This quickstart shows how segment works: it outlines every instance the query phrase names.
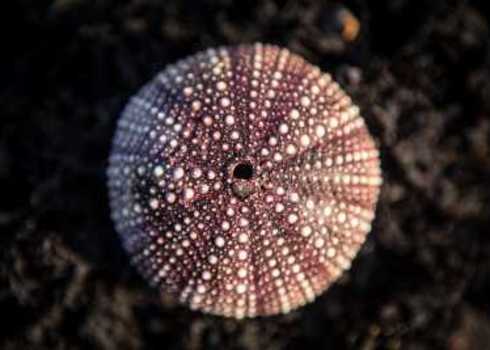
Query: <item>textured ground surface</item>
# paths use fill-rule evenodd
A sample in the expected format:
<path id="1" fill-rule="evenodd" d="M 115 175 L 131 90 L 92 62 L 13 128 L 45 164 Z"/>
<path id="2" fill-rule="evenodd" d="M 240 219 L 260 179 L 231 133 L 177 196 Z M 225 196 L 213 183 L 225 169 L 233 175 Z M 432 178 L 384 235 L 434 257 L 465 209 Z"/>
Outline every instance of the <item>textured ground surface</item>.
<path id="1" fill-rule="evenodd" d="M 241 7 L 229 1 L 107 1 L 59 0 L 55 1 L 17 1 L 2 33 L 4 49 L 0 93 L 0 298 L 1 319 L 0 340 L 1 349 L 155 349 L 281 349 L 285 348 L 374 349 L 485 349 L 490 341 L 490 82 L 489 13 L 483 12 L 484 1 L 438 1 L 380 0 L 344 2 L 361 22 L 359 37 L 350 43 L 333 21 L 336 8 L 319 1 L 254 1 Z M 192 312 L 151 290 L 128 263 L 109 218 L 105 180 L 105 166 L 116 119 L 129 95 L 167 64 L 207 47 L 260 40 L 286 46 L 332 73 L 360 106 L 373 134 L 381 146 L 385 182 L 372 234 L 349 272 L 314 303 L 286 316 L 242 321 L 225 320 Z"/>

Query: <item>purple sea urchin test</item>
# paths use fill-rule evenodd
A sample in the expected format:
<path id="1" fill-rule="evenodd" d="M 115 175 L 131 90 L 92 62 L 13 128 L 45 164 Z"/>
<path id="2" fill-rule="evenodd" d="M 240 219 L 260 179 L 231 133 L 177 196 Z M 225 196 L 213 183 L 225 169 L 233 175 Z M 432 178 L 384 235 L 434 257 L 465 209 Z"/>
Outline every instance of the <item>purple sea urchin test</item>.
<path id="1" fill-rule="evenodd" d="M 108 169 L 108 182 L 113 221 L 125 247 L 140 273 L 163 292 L 174 293 L 183 304 L 205 312 L 238 318 L 285 313 L 312 300 L 330 286 L 351 263 L 370 230 L 381 182 L 378 151 L 356 106 L 328 74 L 285 49 L 260 44 L 206 50 L 168 67 L 140 90 L 128 103 L 118 123 Z"/>

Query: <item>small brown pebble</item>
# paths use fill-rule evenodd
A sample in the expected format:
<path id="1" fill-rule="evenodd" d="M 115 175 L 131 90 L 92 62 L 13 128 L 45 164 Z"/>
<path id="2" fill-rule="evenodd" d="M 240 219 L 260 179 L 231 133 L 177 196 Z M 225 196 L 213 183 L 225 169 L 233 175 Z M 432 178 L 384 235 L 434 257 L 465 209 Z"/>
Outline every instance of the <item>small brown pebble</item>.
<path id="1" fill-rule="evenodd" d="M 358 37 L 360 30 L 360 23 L 356 17 L 352 13 L 352 12 L 345 8 L 343 8 L 338 12 L 339 19 L 342 24 L 342 36 L 345 41 L 350 42 L 354 41 Z"/>

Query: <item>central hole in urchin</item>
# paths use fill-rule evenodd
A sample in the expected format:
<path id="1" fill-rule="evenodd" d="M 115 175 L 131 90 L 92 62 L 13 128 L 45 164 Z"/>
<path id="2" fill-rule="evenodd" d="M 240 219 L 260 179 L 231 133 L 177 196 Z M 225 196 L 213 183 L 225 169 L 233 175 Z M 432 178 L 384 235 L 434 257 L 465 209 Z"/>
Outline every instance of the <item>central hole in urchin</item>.
<path id="1" fill-rule="evenodd" d="M 237 164 L 233 170 L 233 177 L 237 179 L 248 180 L 249 180 L 253 177 L 254 173 L 254 169 L 252 164 L 248 162 L 244 162 Z"/>

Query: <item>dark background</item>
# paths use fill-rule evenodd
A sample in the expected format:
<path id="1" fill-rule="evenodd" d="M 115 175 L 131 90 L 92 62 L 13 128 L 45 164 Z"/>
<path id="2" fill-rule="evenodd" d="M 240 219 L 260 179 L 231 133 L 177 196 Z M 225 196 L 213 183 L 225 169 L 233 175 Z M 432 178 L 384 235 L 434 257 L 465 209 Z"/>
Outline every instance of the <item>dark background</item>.
<path id="1" fill-rule="evenodd" d="M 486 1 L 351 0 L 336 4 L 332 1 L 235 1 L 77 0 L 31 1 L 11 1 L 12 10 L 3 8 L 0 101 L 0 333 L 0 349 L 358 349 L 490 349 L 490 64 L 489 13 L 483 7 Z M 127 98 L 167 64 L 207 47 L 258 41 L 283 45 L 333 74 L 359 105 L 381 149 L 385 181 L 373 230 L 350 271 L 312 304 L 284 316 L 238 321 L 194 313 L 148 287 L 131 267 L 110 221 L 105 182 L 105 168 L 116 120 Z M 342 8 L 349 9 L 361 25 L 356 39 L 343 35 Z"/>

